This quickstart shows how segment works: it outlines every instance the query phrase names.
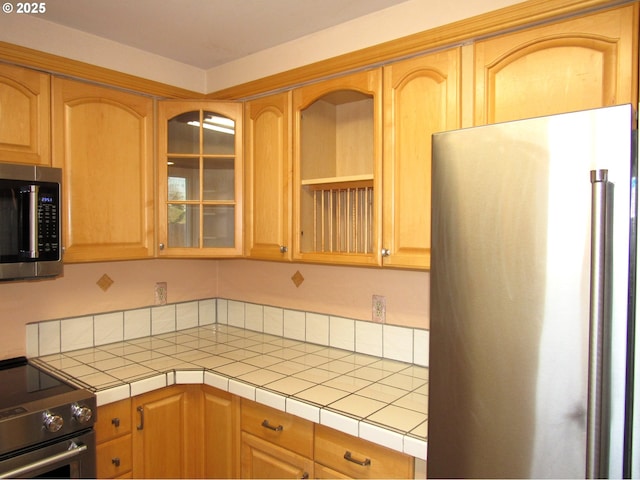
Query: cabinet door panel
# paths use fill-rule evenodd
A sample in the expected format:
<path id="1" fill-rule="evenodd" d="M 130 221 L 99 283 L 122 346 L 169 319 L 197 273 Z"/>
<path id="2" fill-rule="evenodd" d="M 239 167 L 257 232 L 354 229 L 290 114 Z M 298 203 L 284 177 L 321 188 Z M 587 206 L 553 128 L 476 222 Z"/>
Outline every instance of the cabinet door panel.
<path id="1" fill-rule="evenodd" d="M 242 432 L 242 478 L 265 478 L 284 479 L 289 478 L 294 479 L 309 478 L 313 478 L 313 461 L 307 458 L 258 438 L 244 432 Z"/>
<path id="2" fill-rule="evenodd" d="M 480 42 L 475 45 L 476 65 L 476 124 L 494 123 L 518 119 L 627 103 L 637 104 L 637 92 L 633 90 L 637 53 L 638 3 L 633 5 L 554 24 L 530 29 Z"/>
<path id="3" fill-rule="evenodd" d="M 50 151 L 50 76 L 44 73 L 7 65 L 0 65 L 0 158 L 5 162 L 27 163 L 31 164 L 50 165 L 51 160 Z"/>
<path id="4" fill-rule="evenodd" d="M 385 125 L 384 187 L 383 246 L 390 253 L 383 260 L 385 266 L 417 268 L 430 268 L 431 135 L 436 132 L 458 128 L 460 124 L 459 79 L 460 49 L 450 50 L 392 64 L 384 68 Z"/>
<path id="5" fill-rule="evenodd" d="M 204 478 L 238 478 L 240 452 L 239 433 L 240 429 L 239 414 L 239 408 L 240 398 L 231 394 L 204 385 L 204 453 Z"/>
<path id="6" fill-rule="evenodd" d="M 188 385 L 169 387 L 136 397 L 132 400 L 132 411 L 136 424 L 133 434 L 133 472 L 135 478 L 195 478 L 201 476 L 202 468 L 202 423 L 200 418 L 202 393 L 200 385 Z"/>
<path id="7" fill-rule="evenodd" d="M 271 260 L 289 260 L 291 256 L 290 240 L 291 222 L 291 126 L 290 118 L 291 93 L 289 92 L 258 99 L 248 102 L 245 108 L 246 124 L 246 193 L 247 215 L 246 219 L 247 253 L 249 257 Z"/>
<path id="8" fill-rule="evenodd" d="M 145 258 L 153 255 L 153 167 L 152 163 L 153 115 L 152 101 L 148 98 L 109 89 L 58 78 L 54 78 L 53 87 L 54 139 L 54 165 L 63 169 L 65 262 L 91 261 Z"/>
<path id="9" fill-rule="evenodd" d="M 159 211 L 158 238 L 161 245 L 159 256 L 184 257 L 240 256 L 242 252 L 243 239 L 242 218 L 243 157 L 242 152 L 242 104 L 234 102 L 173 101 L 166 100 L 158 104 L 158 132 L 159 144 L 158 187 Z"/>

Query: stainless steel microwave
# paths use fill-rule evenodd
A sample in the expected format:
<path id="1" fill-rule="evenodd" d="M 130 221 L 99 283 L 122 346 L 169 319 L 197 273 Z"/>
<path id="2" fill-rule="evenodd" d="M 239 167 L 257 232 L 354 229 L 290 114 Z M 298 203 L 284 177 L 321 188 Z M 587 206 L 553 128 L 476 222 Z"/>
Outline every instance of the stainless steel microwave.
<path id="1" fill-rule="evenodd" d="M 61 187 L 62 171 L 57 168 L 0 163 L 0 281 L 58 276 L 63 272 L 61 233 Z"/>

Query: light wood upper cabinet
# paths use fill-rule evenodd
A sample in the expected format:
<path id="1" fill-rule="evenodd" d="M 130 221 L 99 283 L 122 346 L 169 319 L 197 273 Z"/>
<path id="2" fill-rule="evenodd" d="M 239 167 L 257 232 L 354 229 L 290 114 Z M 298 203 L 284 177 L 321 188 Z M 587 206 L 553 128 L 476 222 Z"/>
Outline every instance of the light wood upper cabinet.
<path id="1" fill-rule="evenodd" d="M 146 258 L 154 255 L 153 234 L 154 215 L 153 174 L 153 101 L 146 97 L 66 79 L 53 78 L 53 165 L 63 169 L 63 238 L 65 250 L 64 262 L 76 262 Z"/>
<path id="2" fill-rule="evenodd" d="M 50 144 L 50 76 L 40 72 L 12 66 L 0 64 L 0 161 L 44 165 L 51 165 Z"/>
<path id="3" fill-rule="evenodd" d="M 242 104 L 233 102 L 159 101 L 158 116 L 159 159 L 158 174 L 159 221 L 158 230 L 161 256 L 192 257 L 237 256 L 242 255 L 242 193 L 243 165 Z"/>
<path id="4" fill-rule="evenodd" d="M 291 91 L 250 101 L 245 104 L 245 166 L 246 170 L 245 191 L 245 236 L 246 254 L 251 258 L 270 260 L 290 260 L 292 248 L 290 244 L 292 216 L 291 206 L 292 202 L 291 177 L 292 173 L 291 156 Z"/>
<path id="5" fill-rule="evenodd" d="M 417 268 L 430 268 L 431 194 L 431 135 L 436 132 L 460 128 L 460 48 L 449 50 L 391 64 L 384 67 L 384 126 L 383 197 L 383 246 L 385 250 L 382 262 L 386 266 Z"/>
<path id="6" fill-rule="evenodd" d="M 294 139 L 294 168 L 293 195 L 294 201 L 293 256 L 294 260 L 342 264 L 367 265 L 381 265 L 382 161 L 382 69 L 373 69 L 301 87 L 293 91 Z"/>
<path id="7" fill-rule="evenodd" d="M 628 6 L 553 24 L 525 30 L 475 43 L 475 121 L 477 125 L 627 103 L 637 104 L 638 2 Z"/>

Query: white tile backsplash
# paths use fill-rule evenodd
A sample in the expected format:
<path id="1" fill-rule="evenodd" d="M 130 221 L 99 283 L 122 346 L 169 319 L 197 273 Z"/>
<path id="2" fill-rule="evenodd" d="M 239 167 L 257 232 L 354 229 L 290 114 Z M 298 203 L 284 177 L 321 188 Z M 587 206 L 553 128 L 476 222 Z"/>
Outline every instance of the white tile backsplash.
<path id="1" fill-rule="evenodd" d="M 61 329 L 61 352 L 82 349 L 94 346 L 94 321 L 92 316 L 80 317 L 67 319 L 60 321 Z"/>
<path id="2" fill-rule="evenodd" d="M 284 337 L 296 340 L 305 341 L 306 333 L 305 335 L 306 327 L 306 323 L 305 312 L 285 309 L 284 312 Z"/>
<path id="3" fill-rule="evenodd" d="M 130 310 L 124 312 L 124 339 L 127 340 L 144 337 L 151 335 L 151 308 L 142 308 L 140 309 Z"/>
<path id="4" fill-rule="evenodd" d="M 353 351 L 355 350 L 355 321 L 351 319 L 331 316 L 329 320 L 329 345 L 333 347 Z"/>
<path id="5" fill-rule="evenodd" d="M 283 308 L 225 299 L 205 299 L 203 300 L 158 306 L 29 324 L 26 328 L 27 354 L 31 357 L 42 356 L 175 331 L 218 323 L 249 329 L 283 337 L 293 341 L 302 341 L 415 364 L 428 368 L 429 340 L 428 330 L 396 326 Z M 210 377 L 210 381 L 225 381 Z"/>
<path id="6" fill-rule="evenodd" d="M 413 349 L 407 346 L 413 346 L 413 329 L 389 325 L 384 325 L 383 330 L 383 357 L 405 362 L 413 363 Z"/>
<path id="7" fill-rule="evenodd" d="M 284 317 L 282 308 L 273 307 L 269 306 L 264 306 L 264 332 L 273 335 L 280 336 L 284 336 Z"/>
<path id="8" fill-rule="evenodd" d="M 94 345 L 101 345 L 118 342 L 124 339 L 124 312 L 114 312 L 112 313 L 95 315 L 93 318 L 94 340 Z"/>
<path id="9" fill-rule="evenodd" d="M 429 357 L 429 330 L 414 330 L 413 359 L 413 363 L 423 366 L 428 365 Z"/>
<path id="10" fill-rule="evenodd" d="M 154 335 L 171 332 L 176 330 L 176 306 L 173 304 L 156 307 L 152 307 L 151 312 L 151 334 Z"/>
<path id="11" fill-rule="evenodd" d="M 306 342 L 323 345 L 329 345 L 329 316 L 321 314 L 306 312 Z"/>
<path id="12" fill-rule="evenodd" d="M 244 328 L 254 331 L 258 331 L 262 332 L 264 329 L 264 310 L 262 305 L 247 303 L 245 306 L 245 321 Z"/>
<path id="13" fill-rule="evenodd" d="M 216 299 L 207 299 L 198 301 L 198 321 L 200 326 L 208 325 L 216 323 Z"/>
<path id="14" fill-rule="evenodd" d="M 228 324 L 228 305 L 229 301 L 225 299 L 218 299 L 216 303 L 216 319 L 217 323 L 224 324 Z"/>
<path id="15" fill-rule="evenodd" d="M 196 327 L 198 326 L 199 312 L 199 306 L 197 300 L 192 302 L 182 303 L 176 305 L 176 330 L 182 330 Z"/>
<path id="16" fill-rule="evenodd" d="M 246 303 L 232 300 L 229 299 L 227 309 L 227 325 L 233 326 L 241 328 L 245 328 L 245 304 Z"/>
<path id="17" fill-rule="evenodd" d="M 381 357 L 383 353 L 382 324 L 369 322 L 357 322 L 355 338 L 356 346 L 355 350 L 360 353 Z"/>
<path id="18" fill-rule="evenodd" d="M 40 323 L 38 332 L 39 338 L 38 342 L 39 348 L 39 356 L 47 355 L 61 352 L 61 338 L 60 321 L 48 321 Z"/>

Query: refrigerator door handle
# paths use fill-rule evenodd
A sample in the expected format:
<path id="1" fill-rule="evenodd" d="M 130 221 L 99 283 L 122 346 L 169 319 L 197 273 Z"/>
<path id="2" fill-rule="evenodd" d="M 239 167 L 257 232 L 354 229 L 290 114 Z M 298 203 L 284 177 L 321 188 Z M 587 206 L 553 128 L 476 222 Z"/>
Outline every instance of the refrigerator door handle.
<path id="1" fill-rule="evenodd" d="M 587 419 L 586 478 L 590 479 L 606 477 L 606 472 L 601 471 L 607 467 L 603 457 L 602 433 L 603 429 L 603 371 L 604 359 L 603 354 L 604 346 L 603 342 L 607 295 L 606 293 L 607 263 L 608 187 L 608 169 L 591 171 L 592 196 L 591 223 L 590 305 L 588 385 Z"/>

